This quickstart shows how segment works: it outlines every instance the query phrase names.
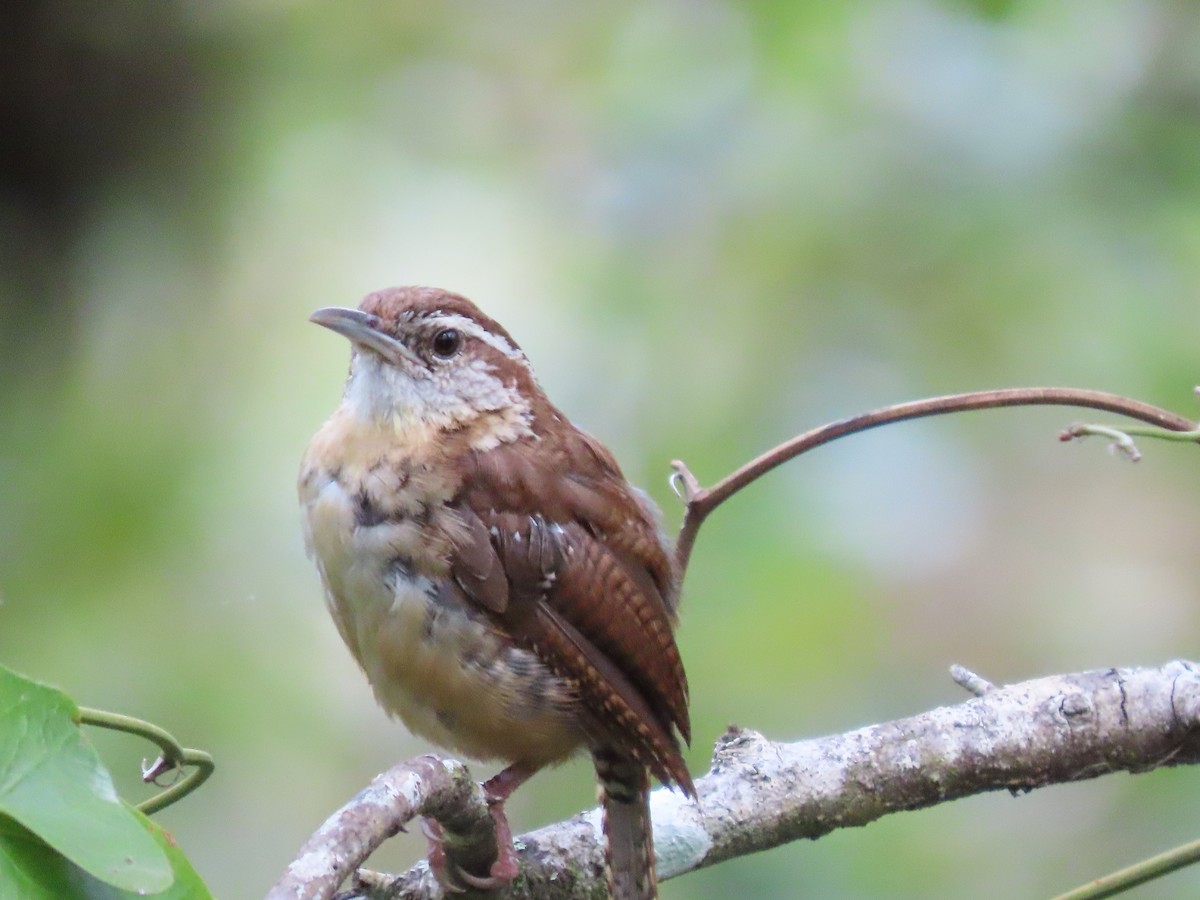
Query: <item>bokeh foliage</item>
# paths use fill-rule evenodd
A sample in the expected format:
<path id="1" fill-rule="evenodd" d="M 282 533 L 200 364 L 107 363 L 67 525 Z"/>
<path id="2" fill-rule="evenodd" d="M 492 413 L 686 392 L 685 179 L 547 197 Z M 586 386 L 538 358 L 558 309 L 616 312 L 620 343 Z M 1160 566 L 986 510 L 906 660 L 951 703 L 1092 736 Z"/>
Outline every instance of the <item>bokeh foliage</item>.
<path id="1" fill-rule="evenodd" d="M 433 283 L 472 295 L 526 346 L 552 398 L 605 441 L 678 523 L 666 463 L 682 456 L 705 482 L 816 422 L 918 395 L 1015 384 L 1064 383 L 1132 394 L 1192 414 L 1200 321 L 1200 6 L 1182 2 L 693 2 L 384 4 L 116 2 L 76 5 L 18 0 L 5 6 L 0 98 L 0 660 L 92 704 L 148 717 L 217 756 L 218 774 L 198 795 L 161 815 L 218 896 L 260 895 L 317 823 L 395 758 L 425 749 L 379 712 L 324 613 L 315 573 L 303 556 L 292 481 L 304 443 L 336 401 L 347 348 L 304 321 L 310 311 L 392 283 Z M 1192 448 L 1153 446 L 1137 468 L 1108 457 L 1098 443 L 1060 447 L 1053 436 L 1073 413 L 1013 410 L 896 427 L 818 451 L 737 497 L 704 528 L 688 582 L 682 642 L 692 681 L 698 771 L 728 721 L 784 738 L 827 733 L 960 699 L 944 668 L 957 660 L 1000 682 L 1056 671 L 1197 656 L 1197 477 Z M 666 886 L 669 896 L 1007 897 L 1046 894 L 1195 834 L 1196 774 L 1183 770 L 958 803 L 724 866 Z M 538 778 L 512 805 L 518 826 L 570 814 L 592 801 L 590 774 L 578 762 Z M 97 739 L 111 767 L 136 773 L 137 741 Z M 400 865 L 424 851 L 413 838 L 391 842 L 378 865 Z M 1200 876 L 1180 874 L 1165 889 L 1193 896 Z"/>

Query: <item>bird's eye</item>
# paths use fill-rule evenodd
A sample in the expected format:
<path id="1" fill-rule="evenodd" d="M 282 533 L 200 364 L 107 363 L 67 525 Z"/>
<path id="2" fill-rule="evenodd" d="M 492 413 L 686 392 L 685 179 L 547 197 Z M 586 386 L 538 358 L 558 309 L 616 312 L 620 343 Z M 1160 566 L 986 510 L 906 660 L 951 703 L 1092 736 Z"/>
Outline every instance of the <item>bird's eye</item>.
<path id="1" fill-rule="evenodd" d="M 433 338 L 432 346 L 433 354 L 442 359 L 448 359 L 454 356 L 462 346 L 462 335 L 457 329 L 449 328 L 439 331 Z"/>

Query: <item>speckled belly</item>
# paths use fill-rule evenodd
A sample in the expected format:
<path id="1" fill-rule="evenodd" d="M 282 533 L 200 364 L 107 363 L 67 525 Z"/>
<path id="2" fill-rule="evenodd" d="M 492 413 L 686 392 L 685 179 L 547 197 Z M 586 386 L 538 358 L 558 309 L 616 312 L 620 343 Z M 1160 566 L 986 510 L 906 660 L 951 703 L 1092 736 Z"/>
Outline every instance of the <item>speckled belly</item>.
<path id="1" fill-rule="evenodd" d="M 463 607 L 465 603 L 397 577 L 393 606 L 359 637 L 364 651 L 363 666 L 382 706 L 398 715 L 412 731 L 438 744 L 477 758 L 549 763 L 567 756 L 581 741 L 574 711 L 576 699 L 567 684 L 544 667 L 533 654 L 502 639 L 491 629 L 482 614 Z"/>
<path id="2" fill-rule="evenodd" d="M 415 573 L 412 560 L 419 555 L 421 529 L 411 520 L 391 520 L 365 526 L 356 521 L 354 498 L 332 479 L 306 498 L 308 542 L 324 581 L 328 605 L 341 634 L 365 672 L 381 705 L 414 732 L 445 748 L 476 758 L 546 764 L 567 757 L 583 740 L 575 712 L 577 701 L 569 684 L 549 671 L 533 654 L 500 637 L 485 615 L 453 589 L 441 589 L 436 579 Z"/>

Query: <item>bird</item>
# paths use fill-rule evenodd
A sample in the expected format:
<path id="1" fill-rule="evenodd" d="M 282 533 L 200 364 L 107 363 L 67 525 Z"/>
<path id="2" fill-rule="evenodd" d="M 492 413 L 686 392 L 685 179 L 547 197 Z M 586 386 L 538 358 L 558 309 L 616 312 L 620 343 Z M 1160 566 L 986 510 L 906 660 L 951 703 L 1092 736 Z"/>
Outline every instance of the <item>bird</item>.
<path id="1" fill-rule="evenodd" d="M 501 847 L 488 873 L 450 873 L 477 888 L 499 887 L 520 871 L 503 805 L 513 791 L 538 771 L 583 750 L 591 754 L 599 783 L 609 892 L 621 900 L 658 896 L 648 795 L 652 777 L 694 799 L 697 792 L 681 750 L 691 739 L 687 678 L 675 638 L 679 600 L 679 573 L 651 500 L 627 481 L 610 450 L 574 424 L 546 397 L 524 352 L 501 325 L 460 294 L 432 287 L 403 286 L 370 293 L 357 308 L 325 307 L 309 320 L 349 339 L 352 351 L 341 402 L 313 438 L 303 457 L 298 483 L 306 546 L 321 576 L 327 608 L 380 705 L 413 732 L 447 751 L 506 766 L 482 786 Z"/>

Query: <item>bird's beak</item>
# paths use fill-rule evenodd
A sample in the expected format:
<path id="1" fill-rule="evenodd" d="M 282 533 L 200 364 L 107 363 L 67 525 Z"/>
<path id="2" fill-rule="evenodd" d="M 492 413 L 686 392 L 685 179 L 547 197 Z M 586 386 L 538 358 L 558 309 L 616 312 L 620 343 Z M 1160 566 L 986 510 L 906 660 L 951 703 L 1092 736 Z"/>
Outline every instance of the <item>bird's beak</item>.
<path id="1" fill-rule="evenodd" d="M 376 316 L 357 309 L 336 307 L 326 307 L 317 310 L 309 317 L 310 321 L 339 333 L 356 345 L 370 350 L 393 364 L 423 365 L 422 360 L 401 342 L 380 330 L 381 320 Z"/>

